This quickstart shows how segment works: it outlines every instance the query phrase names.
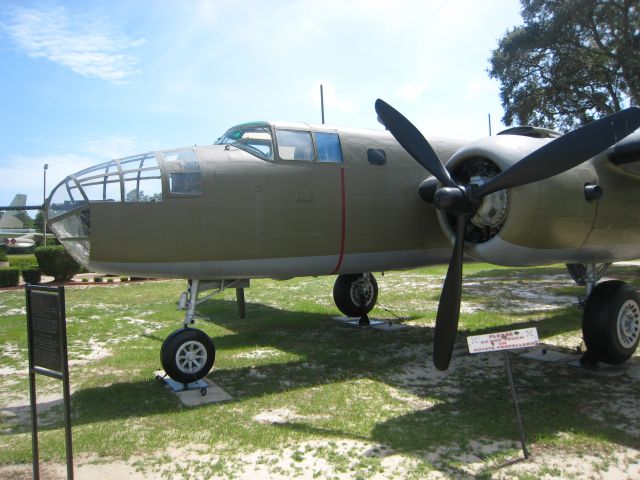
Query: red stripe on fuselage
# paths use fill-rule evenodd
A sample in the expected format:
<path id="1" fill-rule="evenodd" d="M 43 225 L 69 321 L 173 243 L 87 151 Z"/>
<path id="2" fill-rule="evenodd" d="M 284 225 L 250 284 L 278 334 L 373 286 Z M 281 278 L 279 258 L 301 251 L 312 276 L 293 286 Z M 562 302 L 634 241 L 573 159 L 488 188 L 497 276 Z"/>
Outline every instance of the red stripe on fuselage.
<path id="1" fill-rule="evenodd" d="M 334 270 L 331 274 L 336 274 L 339 270 L 342 264 L 344 256 L 345 243 L 346 229 L 346 200 L 345 183 L 345 179 L 344 168 L 340 168 L 340 173 L 341 195 L 341 230 L 340 249 L 338 262 Z"/>

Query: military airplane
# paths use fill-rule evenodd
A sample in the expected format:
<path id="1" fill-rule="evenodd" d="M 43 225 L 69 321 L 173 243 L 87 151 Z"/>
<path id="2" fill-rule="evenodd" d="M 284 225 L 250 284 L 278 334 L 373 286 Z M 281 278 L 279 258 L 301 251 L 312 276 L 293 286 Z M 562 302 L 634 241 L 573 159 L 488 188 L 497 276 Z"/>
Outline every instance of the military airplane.
<path id="1" fill-rule="evenodd" d="M 22 216 L 26 215 L 25 209 L 34 209 L 34 207 L 26 205 L 27 196 L 24 194 L 16 194 L 10 205 L 6 207 L 0 207 L 5 211 L 0 220 L 0 241 L 8 248 L 19 250 L 31 248 L 35 246 L 37 240 L 41 234 L 36 233 L 35 229 L 25 228 Z"/>
<path id="2" fill-rule="evenodd" d="M 589 297 L 596 321 L 584 320 L 586 342 L 598 359 L 618 363 L 634 353 L 639 338 L 640 300 L 628 287 L 616 288 L 616 302 L 596 283 L 597 264 L 640 257 L 640 233 L 631 204 L 640 199 L 640 172 L 633 174 L 631 156 L 640 159 L 640 135 L 631 136 L 631 142 L 618 143 L 640 125 L 639 109 L 628 110 L 565 135 L 537 128 L 513 129 L 473 144 L 450 138 L 430 138 L 429 143 L 402 115 L 380 100 L 375 104 L 380 118 L 391 132 L 278 122 L 252 122 L 231 127 L 212 145 L 151 152 L 103 163 L 69 176 L 53 189 L 45 204 L 48 225 L 74 258 L 90 270 L 147 277 L 186 278 L 189 285 L 180 302 L 188 309 L 181 328 L 168 335 L 161 348 L 161 363 L 169 377 L 186 384 L 207 375 L 213 364 L 216 352 L 211 338 L 193 326 L 200 293 L 208 289 L 244 288 L 253 277 L 283 279 L 298 276 L 338 275 L 332 292 L 337 307 L 348 316 L 366 315 L 376 303 L 378 288 L 373 272 L 450 262 L 437 320 L 434 357 L 437 368 L 447 368 L 455 339 L 460 298 L 463 251 L 471 258 L 505 265 L 529 265 L 561 262 L 574 264 L 573 273 L 586 281 L 593 291 Z M 604 344 L 620 347 L 623 354 L 612 357 Z M 614 314 L 613 326 L 603 334 L 600 323 L 610 324 L 609 316 Z M 434 175 L 425 179 L 425 168 Z"/>

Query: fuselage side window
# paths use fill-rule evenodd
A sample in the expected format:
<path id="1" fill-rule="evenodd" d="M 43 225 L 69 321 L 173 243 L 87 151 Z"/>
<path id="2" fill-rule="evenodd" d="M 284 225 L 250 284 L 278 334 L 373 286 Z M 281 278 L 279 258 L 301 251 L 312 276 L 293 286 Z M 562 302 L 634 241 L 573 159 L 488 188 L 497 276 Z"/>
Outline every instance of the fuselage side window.
<path id="1" fill-rule="evenodd" d="M 367 151 L 368 163 L 372 165 L 381 166 L 386 165 L 386 154 L 384 150 L 380 149 L 368 149 Z"/>
<path id="2" fill-rule="evenodd" d="M 316 143 L 318 157 L 318 161 L 323 162 L 343 163 L 343 159 L 339 137 L 337 133 L 323 132 L 314 132 L 314 136 Z"/>
<path id="3" fill-rule="evenodd" d="M 169 177 L 169 192 L 172 194 L 185 195 L 198 195 L 202 194 L 202 178 L 198 159 L 194 151 L 190 149 L 184 149 L 180 150 L 176 150 L 163 153 L 167 172 Z"/>
<path id="4" fill-rule="evenodd" d="M 291 160 L 314 161 L 314 151 L 311 133 L 307 131 L 295 130 L 285 130 L 277 129 L 276 136 L 278 147 L 278 151 L 279 155 L 282 160 Z"/>

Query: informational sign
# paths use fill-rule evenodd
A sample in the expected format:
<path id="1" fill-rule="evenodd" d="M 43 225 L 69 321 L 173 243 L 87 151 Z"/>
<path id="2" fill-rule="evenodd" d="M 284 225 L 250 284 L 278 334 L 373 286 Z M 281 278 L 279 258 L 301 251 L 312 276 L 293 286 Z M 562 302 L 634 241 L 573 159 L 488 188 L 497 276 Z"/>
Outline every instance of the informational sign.
<path id="1" fill-rule="evenodd" d="M 52 287 L 26 284 L 25 288 L 26 294 L 27 329 L 29 360 L 29 377 L 32 431 L 33 479 L 39 480 L 39 456 L 37 410 L 36 381 L 36 373 L 63 381 L 65 439 L 67 458 L 67 479 L 74 480 L 73 463 L 71 421 L 71 406 L 68 362 L 64 286 Z"/>
<path id="2" fill-rule="evenodd" d="M 62 337 L 64 328 L 64 315 L 60 315 L 58 292 L 30 291 L 30 311 L 28 317 L 30 322 L 33 360 L 33 366 L 40 367 L 62 373 L 64 369 L 64 358 L 62 347 L 64 341 Z"/>
<path id="3" fill-rule="evenodd" d="M 474 336 L 467 337 L 468 347 L 471 354 L 523 348 L 535 346 L 539 343 L 537 328 L 527 328 L 525 329 Z"/>

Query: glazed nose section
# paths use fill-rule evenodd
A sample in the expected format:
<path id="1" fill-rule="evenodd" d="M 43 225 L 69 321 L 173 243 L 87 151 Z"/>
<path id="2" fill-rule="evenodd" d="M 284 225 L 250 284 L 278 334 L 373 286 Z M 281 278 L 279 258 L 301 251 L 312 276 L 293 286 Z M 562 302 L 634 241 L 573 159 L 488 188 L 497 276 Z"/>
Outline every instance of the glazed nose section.
<path id="1" fill-rule="evenodd" d="M 89 202 L 83 189 L 78 182 L 75 176 L 69 176 L 54 188 L 47 202 L 45 213 L 48 224 L 56 237 L 76 261 L 86 268 L 89 263 L 90 244 L 89 240 L 90 230 L 90 207 Z"/>
<path id="2" fill-rule="evenodd" d="M 122 159 L 114 160 L 86 169 L 69 176 L 54 188 L 47 201 L 46 210 L 47 222 L 58 239 L 81 265 L 88 267 L 90 258 L 91 204 L 106 203 L 113 204 L 114 208 L 124 202 L 155 202 L 162 201 L 162 176 L 156 154 L 147 153 Z"/>

